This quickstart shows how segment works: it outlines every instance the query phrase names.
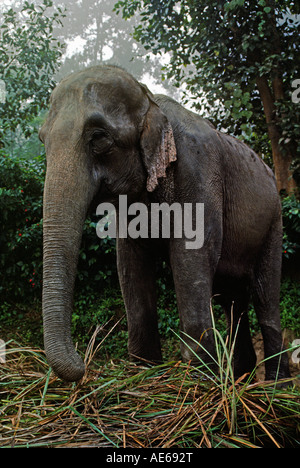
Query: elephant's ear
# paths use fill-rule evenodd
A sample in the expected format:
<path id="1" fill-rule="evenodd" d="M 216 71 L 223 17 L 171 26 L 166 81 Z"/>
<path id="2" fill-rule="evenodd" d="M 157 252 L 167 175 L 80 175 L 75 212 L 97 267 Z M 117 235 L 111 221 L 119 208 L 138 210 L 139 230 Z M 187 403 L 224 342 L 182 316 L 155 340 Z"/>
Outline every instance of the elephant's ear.
<path id="1" fill-rule="evenodd" d="M 143 160 L 148 173 L 147 184 L 147 190 L 150 192 L 154 191 L 158 184 L 158 179 L 161 177 L 166 177 L 166 170 L 170 163 L 176 160 L 176 148 L 172 128 L 166 117 L 155 103 L 151 99 L 149 109 L 145 117 L 140 142 Z"/>

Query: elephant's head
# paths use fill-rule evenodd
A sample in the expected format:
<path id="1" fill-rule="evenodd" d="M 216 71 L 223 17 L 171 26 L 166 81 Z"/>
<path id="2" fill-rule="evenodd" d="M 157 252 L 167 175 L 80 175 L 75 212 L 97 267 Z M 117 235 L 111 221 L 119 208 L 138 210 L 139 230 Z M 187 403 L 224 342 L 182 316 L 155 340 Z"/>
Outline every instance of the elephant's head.
<path id="1" fill-rule="evenodd" d="M 167 119 L 156 104 L 147 89 L 126 72 L 116 67 L 98 66 L 72 75 L 61 82 L 52 94 L 50 111 L 47 119 L 40 132 L 40 139 L 44 142 L 47 156 L 47 169 L 44 193 L 44 212 L 43 217 L 44 237 L 43 308 L 45 351 L 50 364 L 58 376 L 67 381 L 78 381 L 84 374 L 84 364 L 74 348 L 71 336 L 71 316 L 78 255 L 81 241 L 83 224 L 92 201 L 99 200 L 115 201 L 120 194 L 127 194 L 132 199 L 137 199 L 145 190 L 154 191 L 158 183 L 158 178 L 164 176 L 168 164 L 176 158 L 176 154 L 172 131 Z"/>

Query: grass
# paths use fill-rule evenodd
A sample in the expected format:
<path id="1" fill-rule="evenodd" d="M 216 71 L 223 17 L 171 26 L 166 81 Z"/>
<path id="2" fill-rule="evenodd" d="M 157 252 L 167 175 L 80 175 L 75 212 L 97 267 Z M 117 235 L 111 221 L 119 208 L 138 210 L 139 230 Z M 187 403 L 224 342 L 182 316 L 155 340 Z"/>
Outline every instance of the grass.
<path id="1" fill-rule="evenodd" d="M 139 365 L 122 360 L 97 363 L 97 355 L 103 344 L 103 339 L 98 345 L 96 338 L 100 328 L 96 329 L 85 351 L 87 372 L 78 384 L 66 384 L 54 375 L 48 365 L 43 350 L 20 346 L 12 341 L 7 344 L 6 363 L 0 365 L 0 447 L 79 447 L 142 448 L 196 448 L 200 447 L 227 448 L 286 447 L 299 448 L 300 408 L 300 390 L 291 382 L 288 388 L 280 389 L 270 382 L 233 381 L 232 372 L 232 348 L 215 332 L 219 344 L 218 371 L 213 376 L 205 366 L 197 368 L 175 361 L 153 367 Z"/>

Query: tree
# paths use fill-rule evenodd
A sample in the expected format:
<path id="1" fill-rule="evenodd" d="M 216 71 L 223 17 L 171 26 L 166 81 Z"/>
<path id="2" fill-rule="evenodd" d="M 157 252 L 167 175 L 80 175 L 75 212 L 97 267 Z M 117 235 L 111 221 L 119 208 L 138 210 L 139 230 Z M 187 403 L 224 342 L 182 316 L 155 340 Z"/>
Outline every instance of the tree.
<path id="1" fill-rule="evenodd" d="M 265 134 L 269 135 L 267 144 L 271 150 L 278 190 L 291 193 L 296 187 L 292 166 L 296 164 L 300 154 L 300 108 L 292 102 L 293 84 L 299 76 L 300 55 L 299 50 L 299 19 L 300 7 L 299 2 L 288 0 L 259 0 L 255 2 L 248 0 L 183 0 L 179 2 L 175 0 L 124 0 L 118 2 L 115 7 L 118 12 L 122 11 L 124 18 L 129 18 L 139 11 L 141 15 L 141 24 L 135 28 L 135 38 L 154 53 L 159 55 L 162 51 L 171 53 L 171 59 L 165 70 L 166 76 L 179 85 L 185 82 L 188 90 L 197 98 L 197 105 L 209 112 L 210 117 L 219 128 L 224 127 L 233 134 L 243 137 L 260 151 L 262 146 L 266 153 Z"/>
<path id="2" fill-rule="evenodd" d="M 24 133 L 25 137 L 29 137 L 36 129 L 32 124 L 33 119 L 40 114 L 41 110 L 47 107 L 50 93 L 55 84 L 53 76 L 59 65 L 62 54 L 62 44 L 53 37 L 53 28 L 55 24 L 61 24 L 61 19 L 63 15 L 61 8 L 57 8 L 49 17 L 48 11 L 53 5 L 52 0 L 43 0 L 42 4 L 37 6 L 33 3 L 23 2 L 21 10 L 11 8 L 3 12 L 0 30 L 0 78 L 2 85 L 2 90 L 0 108 L 0 149 L 9 140 L 12 133 L 18 128 Z"/>

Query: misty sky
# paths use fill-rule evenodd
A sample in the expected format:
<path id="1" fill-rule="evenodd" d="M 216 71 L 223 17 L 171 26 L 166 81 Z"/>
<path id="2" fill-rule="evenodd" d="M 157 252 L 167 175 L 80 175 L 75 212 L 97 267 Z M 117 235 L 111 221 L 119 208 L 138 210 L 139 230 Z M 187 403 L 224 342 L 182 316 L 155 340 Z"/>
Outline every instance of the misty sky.
<path id="1" fill-rule="evenodd" d="M 161 75 L 161 68 L 169 59 L 169 55 L 163 55 L 158 58 L 150 54 L 139 44 L 134 41 L 131 36 L 134 26 L 137 22 L 137 18 L 127 21 L 123 20 L 121 15 L 116 15 L 112 10 L 117 0 L 53 0 L 54 6 L 66 6 L 66 16 L 63 20 L 63 26 L 54 30 L 54 36 L 59 36 L 66 46 L 63 57 L 64 63 L 57 76 L 57 81 L 71 72 L 77 71 L 87 66 L 102 63 L 109 63 L 121 66 L 130 72 L 140 81 L 146 84 L 153 93 L 163 93 L 175 98 L 180 99 L 180 91 L 168 82 L 163 82 Z M 25 3 L 20 0 L 0 0 L 0 12 L 12 6 L 19 8 Z M 42 0 L 30 0 L 30 4 L 42 5 Z M 146 60 L 146 55 L 150 55 L 150 59 Z"/>

